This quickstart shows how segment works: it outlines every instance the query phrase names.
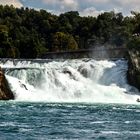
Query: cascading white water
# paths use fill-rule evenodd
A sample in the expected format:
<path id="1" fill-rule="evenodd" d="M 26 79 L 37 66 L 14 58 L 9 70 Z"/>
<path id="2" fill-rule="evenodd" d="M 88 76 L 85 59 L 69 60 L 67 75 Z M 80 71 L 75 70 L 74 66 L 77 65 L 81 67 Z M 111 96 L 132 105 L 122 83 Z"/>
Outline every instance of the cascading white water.
<path id="1" fill-rule="evenodd" d="M 96 102 L 111 103 L 135 103 L 137 98 L 140 98 L 137 94 L 137 90 L 127 84 L 126 76 L 127 68 L 127 61 L 123 60 L 113 61 L 96 61 L 92 59 L 79 59 L 77 60 L 63 60 L 59 61 L 39 60 L 32 60 L 28 61 L 22 60 L 1 60 L 0 64 L 5 71 L 6 75 L 12 90 L 15 94 L 17 101 L 35 101 L 58 102 L 90 102 L 92 103 Z"/>

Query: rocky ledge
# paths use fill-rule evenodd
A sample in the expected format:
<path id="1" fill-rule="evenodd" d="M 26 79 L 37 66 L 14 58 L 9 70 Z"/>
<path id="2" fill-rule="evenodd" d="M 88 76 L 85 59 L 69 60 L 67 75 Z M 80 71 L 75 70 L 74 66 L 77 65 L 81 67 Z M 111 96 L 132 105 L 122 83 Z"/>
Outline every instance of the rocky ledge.
<path id="1" fill-rule="evenodd" d="M 7 81 L 5 76 L 1 68 L 0 69 L 0 100 L 9 100 L 14 99 L 14 95 L 11 90 L 9 86 L 8 81 Z"/>
<path id="2" fill-rule="evenodd" d="M 134 86 L 138 88 L 140 91 L 140 51 L 136 50 L 129 50 L 128 53 L 128 71 L 127 76 L 128 74 L 128 80 L 129 84 Z"/>

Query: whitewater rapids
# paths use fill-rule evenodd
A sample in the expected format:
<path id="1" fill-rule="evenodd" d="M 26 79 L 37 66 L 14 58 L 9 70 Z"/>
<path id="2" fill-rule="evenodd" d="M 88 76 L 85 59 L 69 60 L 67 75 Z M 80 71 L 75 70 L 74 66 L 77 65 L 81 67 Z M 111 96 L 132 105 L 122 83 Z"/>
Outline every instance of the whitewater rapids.
<path id="1" fill-rule="evenodd" d="M 78 59 L 76 60 L 17 60 L 0 60 L 0 64 L 2 68 L 3 68 L 11 88 L 16 97 L 15 101 L 44 102 L 70 102 L 101 103 L 128 103 L 126 104 L 136 103 L 137 98 L 140 98 L 138 90 L 131 86 L 127 84 L 127 78 L 126 78 L 128 66 L 127 65 L 127 61 L 125 60 L 110 61 L 106 60 L 102 61 L 98 61 L 91 59 Z"/>

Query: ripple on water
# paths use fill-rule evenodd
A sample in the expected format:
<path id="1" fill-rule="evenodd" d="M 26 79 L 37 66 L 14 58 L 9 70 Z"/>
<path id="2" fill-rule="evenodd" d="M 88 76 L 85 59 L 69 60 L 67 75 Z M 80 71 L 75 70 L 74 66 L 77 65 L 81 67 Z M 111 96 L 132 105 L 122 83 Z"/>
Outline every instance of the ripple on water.
<path id="1" fill-rule="evenodd" d="M 81 139 L 98 139 L 100 140 L 105 139 L 109 140 L 110 139 L 120 139 L 118 140 L 126 139 L 139 140 L 140 136 L 140 119 L 139 106 L 129 105 L 121 105 L 99 104 L 63 104 L 31 103 L 13 103 L 15 104 L 9 103 L 5 104 L 4 102 L 1 108 L 0 113 L 1 114 L 0 121 L 0 138 L 11 139 L 16 139 L 18 136 L 22 139 Z"/>

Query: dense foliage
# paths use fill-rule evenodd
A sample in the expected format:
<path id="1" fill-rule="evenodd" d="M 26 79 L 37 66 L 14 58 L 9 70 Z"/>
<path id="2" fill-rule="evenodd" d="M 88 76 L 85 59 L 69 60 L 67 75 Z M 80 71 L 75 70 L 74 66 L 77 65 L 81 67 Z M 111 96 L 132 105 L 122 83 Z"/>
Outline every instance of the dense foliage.
<path id="1" fill-rule="evenodd" d="M 140 40 L 139 34 L 140 32 L 140 13 L 132 12 L 133 16 L 131 17 L 123 17 L 122 13 L 106 12 L 101 14 L 97 17 L 80 17 L 78 11 L 73 11 L 62 14 L 58 16 L 51 14 L 44 10 L 37 11 L 33 9 L 25 8 L 18 9 L 11 6 L 2 6 L 1 4 L 0 9 L 0 57 L 23 58 L 32 58 L 41 57 L 44 53 L 52 51 L 65 51 L 70 50 L 85 49 L 90 48 L 96 45 L 103 44 L 108 44 L 118 46 L 118 47 L 124 45 L 128 44 L 131 49 L 136 42 L 136 47 L 139 48 Z"/>

